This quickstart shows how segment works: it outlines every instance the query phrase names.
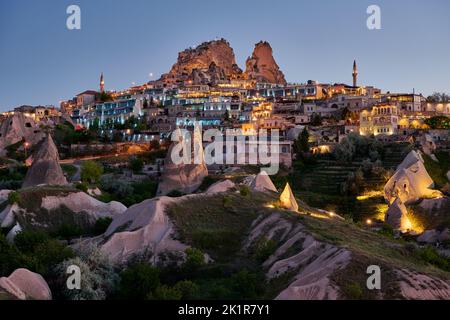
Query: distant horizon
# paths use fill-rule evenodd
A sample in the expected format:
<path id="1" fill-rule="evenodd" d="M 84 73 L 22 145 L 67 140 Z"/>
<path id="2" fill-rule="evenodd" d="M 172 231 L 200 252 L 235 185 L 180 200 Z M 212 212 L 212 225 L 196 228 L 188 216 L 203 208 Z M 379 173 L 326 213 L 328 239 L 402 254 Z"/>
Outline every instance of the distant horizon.
<path id="1" fill-rule="evenodd" d="M 70 99 L 86 90 L 98 90 L 100 74 L 104 72 L 105 89 L 118 91 L 156 79 L 171 69 L 180 51 L 217 38 L 227 39 L 234 51 L 239 68 L 245 69 L 245 60 L 252 52 L 255 44 L 262 40 L 270 43 L 276 61 L 289 83 L 306 83 L 309 79 L 322 83 L 350 83 L 353 60 L 357 60 L 360 85 L 378 87 L 384 92 L 415 93 L 426 97 L 434 92 L 450 92 L 450 44 L 444 41 L 450 30 L 450 22 L 445 15 L 450 10 L 450 3 L 444 0 L 416 1 L 399 0 L 394 3 L 384 0 L 377 1 L 353 0 L 342 2 L 318 1 L 314 3 L 286 0 L 272 7 L 268 1 L 230 1 L 227 6 L 215 1 L 186 3 L 176 0 L 154 3 L 142 0 L 127 1 L 87 0 L 71 1 L 67 0 L 55 1 L 5 0 L 0 3 L 0 38 L 7 46 L 0 51 L 0 113 L 22 105 L 52 105 L 59 107 L 59 101 Z M 366 7 L 375 3 L 381 7 L 382 30 L 368 30 L 366 26 Z M 81 7 L 81 30 L 67 30 L 66 25 L 66 7 L 75 3 Z"/>

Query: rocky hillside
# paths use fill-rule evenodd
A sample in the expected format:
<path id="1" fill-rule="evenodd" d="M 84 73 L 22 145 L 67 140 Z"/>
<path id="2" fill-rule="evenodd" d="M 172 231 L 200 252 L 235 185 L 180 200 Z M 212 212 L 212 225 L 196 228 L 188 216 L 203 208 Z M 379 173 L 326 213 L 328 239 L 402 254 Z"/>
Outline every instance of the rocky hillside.
<path id="1" fill-rule="evenodd" d="M 284 75 L 277 64 L 273 56 L 273 52 L 269 42 L 261 41 L 255 45 L 255 47 L 252 56 L 247 59 L 246 64 L 246 69 L 244 74 L 246 79 L 250 80 L 254 80 L 258 82 L 266 82 L 276 84 L 281 84 L 285 85 L 286 81 Z"/>
<path id="2" fill-rule="evenodd" d="M 226 83 L 234 79 L 244 79 L 252 81 L 273 83 L 276 84 L 287 84 L 284 75 L 280 70 L 273 56 L 272 48 L 268 42 L 262 42 L 257 43 L 251 56 L 247 59 L 246 66 L 246 71 L 243 73 L 236 63 L 234 52 L 227 40 L 221 39 L 202 43 L 202 44 L 195 48 L 189 48 L 179 53 L 177 61 L 172 67 L 170 71 L 162 76 L 160 80 L 164 83 L 177 83 L 200 84 L 216 85 L 219 83 Z"/>
<path id="3" fill-rule="evenodd" d="M 168 73 L 163 75 L 160 80 L 164 82 L 170 83 L 190 81 L 194 84 L 214 84 L 228 80 L 242 77 L 242 71 L 236 63 L 234 52 L 229 43 L 225 39 L 205 42 L 195 48 L 189 48 L 179 53 L 177 61 Z"/>
<path id="4" fill-rule="evenodd" d="M 93 239 L 105 254 L 117 262 L 121 263 L 140 252 L 150 253 L 149 261 L 159 264 L 170 256 L 184 256 L 186 248 L 192 247 L 201 250 L 209 263 L 191 279 L 205 291 L 203 298 L 214 296 L 220 298 L 235 297 L 226 293 L 210 292 L 212 284 L 226 283 L 226 279 L 240 270 L 249 270 L 250 274 L 260 274 L 264 275 L 263 285 L 257 296 L 252 295 L 246 298 L 292 299 L 448 299 L 450 295 L 450 265 L 448 259 L 439 256 L 433 249 L 419 247 L 416 243 L 397 240 L 388 234 L 374 231 L 321 210 L 311 208 L 299 200 L 299 213 L 281 209 L 277 193 L 272 191 L 260 192 L 229 183 L 223 183 L 224 188 L 219 192 L 188 195 L 178 198 L 161 197 L 149 200 L 130 208 L 123 215 L 116 217 L 107 232 L 102 236 Z M 366 270 L 369 265 L 379 265 L 382 271 L 382 290 L 369 291 L 366 286 L 367 275 Z"/>

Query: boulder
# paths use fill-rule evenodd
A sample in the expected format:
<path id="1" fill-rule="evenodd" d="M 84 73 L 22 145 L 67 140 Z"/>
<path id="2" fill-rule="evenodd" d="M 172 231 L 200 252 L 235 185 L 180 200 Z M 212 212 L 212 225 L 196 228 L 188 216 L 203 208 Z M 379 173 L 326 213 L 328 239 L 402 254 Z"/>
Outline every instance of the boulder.
<path id="1" fill-rule="evenodd" d="M 255 191 L 264 192 L 270 191 L 274 192 L 278 192 L 276 188 L 271 180 L 269 176 L 265 171 L 262 171 L 251 181 L 250 186 L 251 190 Z"/>
<path id="2" fill-rule="evenodd" d="M 22 300 L 51 300 L 52 298 L 51 292 L 46 282 L 42 276 L 36 273 L 30 271 L 26 269 L 16 269 L 8 278 L 4 277 L 0 278 L 0 288 L 2 289 L 17 299 Z"/>
<path id="3" fill-rule="evenodd" d="M 59 164 L 59 156 L 57 148 L 53 141 L 50 134 L 47 134 L 37 151 L 33 156 L 33 162 L 27 173 L 22 186 L 23 188 L 40 185 L 66 185 L 67 181 Z"/>
<path id="4" fill-rule="evenodd" d="M 16 236 L 16 235 L 22 231 L 22 226 L 21 228 L 20 224 L 16 223 L 14 227 L 9 231 L 6 237 L 7 241 L 11 243 L 13 243 L 14 239 Z"/>
<path id="5" fill-rule="evenodd" d="M 9 228 L 15 225 L 15 212 L 19 210 L 19 208 L 17 204 L 12 204 L 14 205 L 7 205 L 4 210 L 0 213 L 0 224 L 1 228 Z"/>
<path id="6" fill-rule="evenodd" d="M 450 233 L 448 228 L 446 228 L 439 234 L 438 241 L 441 242 L 445 242 L 450 240 Z"/>
<path id="7" fill-rule="evenodd" d="M 8 200 L 8 198 L 9 194 L 13 191 L 12 190 L 8 190 L 4 189 L 6 190 L 0 190 L 0 204 Z"/>
<path id="8" fill-rule="evenodd" d="M 437 242 L 440 234 L 438 231 L 434 230 L 427 230 L 417 238 L 417 240 L 419 243 L 423 243 L 432 244 Z"/>

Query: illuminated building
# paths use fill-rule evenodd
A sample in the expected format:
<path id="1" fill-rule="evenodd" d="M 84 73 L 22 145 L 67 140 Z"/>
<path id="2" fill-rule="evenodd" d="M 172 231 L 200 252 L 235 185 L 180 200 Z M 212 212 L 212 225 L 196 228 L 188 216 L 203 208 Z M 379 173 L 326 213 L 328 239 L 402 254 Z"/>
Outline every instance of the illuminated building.
<path id="1" fill-rule="evenodd" d="M 363 110 L 360 114 L 360 134 L 363 135 L 368 136 L 372 135 L 376 136 L 381 135 L 392 135 L 397 134 L 398 130 L 398 119 L 397 108 L 396 106 L 380 104 L 371 108 L 371 110 Z"/>

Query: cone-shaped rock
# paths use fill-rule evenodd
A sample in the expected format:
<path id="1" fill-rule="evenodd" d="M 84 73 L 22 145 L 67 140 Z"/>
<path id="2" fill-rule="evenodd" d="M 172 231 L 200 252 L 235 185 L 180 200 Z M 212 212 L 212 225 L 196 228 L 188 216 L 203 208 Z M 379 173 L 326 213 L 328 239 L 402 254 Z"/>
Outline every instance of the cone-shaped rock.
<path id="1" fill-rule="evenodd" d="M 283 208 L 293 211 L 297 211 L 298 209 L 298 205 L 294 195 L 289 184 L 290 183 L 287 183 L 284 190 L 280 196 L 280 201 Z"/>
<path id="2" fill-rule="evenodd" d="M 201 132 L 200 134 L 197 128 L 193 136 L 193 141 L 188 143 L 191 147 L 191 152 L 187 152 L 191 157 L 187 159 L 190 163 L 175 164 L 172 160 L 172 155 L 176 146 L 184 142 L 184 137 L 177 143 L 173 143 L 170 147 L 165 160 L 163 172 L 161 177 L 161 181 L 158 186 L 157 195 L 166 195 L 172 191 L 179 191 L 183 193 L 192 193 L 200 186 L 203 180 L 208 174 L 208 170 L 204 160 L 203 150 L 201 143 Z M 181 136 L 180 131 L 176 130 L 178 136 Z"/>
<path id="3" fill-rule="evenodd" d="M 407 215 L 408 214 L 407 209 L 403 202 L 398 197 L 390 206 L 386 213 L 385 218 L 385 222 L 395 229 L 403 231 L 411 230 L 412 226 L 410 221 Z"/>
<path id="4" fill-rule="evenodd" d="M 270 191 L 277 192 L 277 190 L 266 171 L 261 171 L 253 180 L 250 185 L 250 188 L 255 191 L 266 192 L 266 191 Z"/>
<path id="5" fill-rule="evenodd" d="M 33 162 L 27 173 L 22 188 L 40 185 L 64 185 L 68 183 L 59 164 L 59 156 L 57 148 L 53 141 L 50 134 L 47 134 L 36 153 L 33 156 Z"/>

